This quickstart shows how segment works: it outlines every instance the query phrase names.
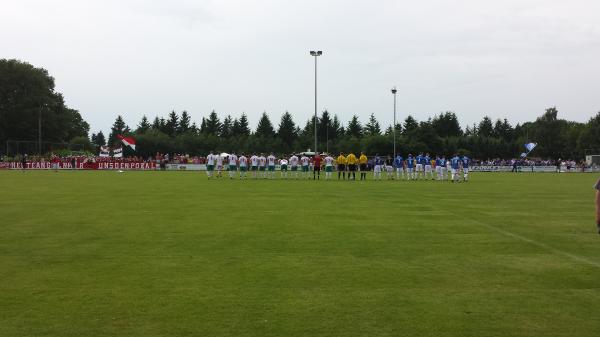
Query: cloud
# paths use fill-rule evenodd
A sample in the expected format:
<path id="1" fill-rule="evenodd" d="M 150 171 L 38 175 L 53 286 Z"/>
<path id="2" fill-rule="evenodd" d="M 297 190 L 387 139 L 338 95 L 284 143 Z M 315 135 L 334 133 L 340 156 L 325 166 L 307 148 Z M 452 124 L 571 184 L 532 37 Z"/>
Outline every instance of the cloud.
<path id="1" fill-rule="evenodd" d="M 9 2 L 0 16 L 0 37 L 3 42 L 3 57 L 18 58 L 49 70 L 70 106 L 79 109 L 95 130 L 107 130 L 117 114 L 123 114 L 129 125 L 138 123 L 142 115 L 164 115 L 173 109 L 189 111 L 196 122 L 214 109 L 222 115 L 247 113 L 254 124 L 265 109 L 276 120 L 286 109 L 293 113 L 297 123 L 302 124 L 313 114 L 313 59 L 307 54 L 310 49 L 322 49 L 324 54 L 319 60 L 319 110 L 326 108 L 346 122 L 356 113 L 364 122 L 373 111 L 384 126 L 390 123 L 391 87 L 398 86 L 398 109 L 401 119 L 410 113 L 420 120 L 444 110 L 455 110 L 464 125 L 480 120 L 484 114 L 517 122 L 536 118 L 546 107 L 557 105 L 562 117 L 585 121 L 600 108 L 597 96 L 599 85 L 592 79 L 600 76 L 600 23 L 596 20 L 600 5 L 597 1 L 509 0 L 498 2 L 469 0 L 451 1 L 434 0 L 419 2 L 397 1 L 244 1 L 240 0 L 206 1 L 177 0 L 164 2 L 134 0 L 124 1 L 26 1 Z"/>

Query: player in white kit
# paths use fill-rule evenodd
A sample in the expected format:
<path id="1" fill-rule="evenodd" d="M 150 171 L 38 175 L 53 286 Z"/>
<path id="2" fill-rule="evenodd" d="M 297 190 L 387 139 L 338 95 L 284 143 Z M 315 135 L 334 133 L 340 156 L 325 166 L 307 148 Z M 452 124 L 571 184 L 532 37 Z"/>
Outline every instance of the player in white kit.
<path id="1" fill-rule="evenodd" d="M 253 178 L 256 179 L 257 177 L 258 170 L 259 158 L 256 154 L 253 154 L 250 159 L 252 174 L 253 174 Z"/>
<path id="2" fill-rule="evenodd" d="M 268 176 L 270 179 L 274 179 L 275 177 L 275 167 L 276 157 L 275 157 L 272 152 L 267 158 L 268 168 Z"/>
<path id="3" fill-rule="evenodd" d="M 293 178 L 296 179 L 298 178 L 298 168 L 299 158 L 294 154 L 290 157 L 289 162 L 291 167 L 292 175 Z"/>
<path id="4" fill-rule="evenodd" d="M 302 167 L 302 178 L 310 178 L 309 171 L 309 164 L 310 160 L 307 156 L 303 155 L 300 159 L 300 160 Z"/>
<path id="5" fill-rule="evenodd" d="M 239 162 L 239 175 L 240 179 L 246 178 L 246 174 L 248 166 L 248 160 L 246 156 L 242 153 L 240 157 L 238 158 Z"/>
<path id="6" fill-rule="evenodd" d="M 223 167 L 224 158 L 219 152 L 216 156 L 216 163 L 217 171 L 217 175 L 220 179 L 222 177 L 222 173 Z"/>
<path id="7" fill-rule="evenodd" d="M 332 175 L 333 169 L 334 158 L 329 155 L 324 158 L 325 166 L 325 170 L 326 174 L 325 179 L 327 180 L 331 179 Z"/>
<path id="8" fill-rule="evenodd" d="M 259 157 L 259 172 L 261 178 L 266 179 L 266 165 L 267 161 L 264 155 L 261 152 L 261 155 Z"/>
<path id="9" fill-rule="evenodd" d="M 286 179 L 287 179 L 288 165 L 288 160 L 284 158 L 283 157 L 280 161 L 280 164 L 281 178 Z"/>
<path id="10" fill-rule="evenodd" d="M 211 150 L 209 155 L 206 158 L 207 164 L 206 169 L 206 173 L 208 177 L 208 179 L 211 179 L 213 175 L 216 158 L 216 157 Z"/>
<path id="11" fill-rule="evenodd" d="M 228 158 L 229 160 L 228 172 L 230 179 L 233 179 L 236 173 L 237 169 L 237 159 L 238 159 L 237 155 L 233 154 L 230 154 Z"/>

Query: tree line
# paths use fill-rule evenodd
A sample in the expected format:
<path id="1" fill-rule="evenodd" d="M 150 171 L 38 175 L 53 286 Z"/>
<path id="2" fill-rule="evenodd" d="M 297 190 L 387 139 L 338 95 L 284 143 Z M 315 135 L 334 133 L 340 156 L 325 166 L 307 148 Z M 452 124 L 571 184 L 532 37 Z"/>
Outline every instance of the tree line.
<path id="1" fill-rule="evenodd" d="M 506 119 L 493 120 L 486 115 L 480 122 L 462 128 L 455 113 L 450 111 L 438 114 L 426 120 L 419 121 L 410 115 L 396 125 L 396 150 L 402 154 L 423 152 L 447 154 L 464 153 L 476 158 L 513 158 L 524 152 L 524 143 L 535 142 L 539 144 L 532 155 L 544 158 L 582 158 L 586 152 L 598 152 L 600 148 L 600 112 L 586 123 L 573 122 L 558 118 L 558 110 L 552 106 L 534 121 L 513 125 Z M 156 153 L 184 153 L 192 155 L 204 155 L 211 151 L 256 153 L 261 152 L 290 153 L 314 149 L 315 118 L 308 119 L 303 125 L 297 124 L 289 112 L 284 112 L 275 123 L 265 111 L 261 116 L 255 129 L 251 129 L 246 113 L 236 117 L 227 114 L 222 120 L 215 111 L 202 118 L 200 126 L 192 121 L 187 111 L 177 112 L 171 111 L 166 117 L 155 117 L 151 122 L 145 115 L 135 127 L 131 128 L 126 124 L 121 116 L 117 117 L 106 140 L 102 132 L 92 135 L 92 142 L 99 146 L 106 144 L 113 145 L 118 144 L 117 134 L 133 135 L 137 141 L 137 155 L 150 156 Z M 356 114 L 344 124 L 338 116 L 325 110 L 318 117 L 316 123 L 318 143 L 318 150 L 332 153 L 364 151 L 369 154 L 393 155 L 393 130 L 391 125 L 383 128 L 373 113 L 363 124 Z"/>
<path id="2" fill-rule="evenodd" d="M 213 111 L 196 124 L 185 110 L 180 113 L 172 111 L 165 116 L 158 116 L 151 120 L 144 116 L 136 126 L 128 127 L 120 115 L 116 119 L 107 138 L 101 131 L 89 136 L 89 125 L 77 110 L 67 106 L 61 93 L 55 91 L 55 81 L 46 70 L 18 60 L 0 59 L 0 146 L 12 139 L 34 143 L 38 140 L 38 123 L 41 117 L 43 142 L 82 144 L 84 148 L 96 151 L 100 145 L 114 145 L 118 143 L 117 134 L 133 135 L 137 140 L 138 155 L 149 156 L 157 153 L 187 153 L 193 155 L 204 155 L 211 150 L 230 152 L 265 152 L 288 153 L 313 149 L 315 126 L 317 131 L 319 151 L 339 152 L 364 151 L 369 154 L 391 155 L 393 151 L 393 126 L 382 126 L 372 113 L 366 121 L 361 121 L 356 114 L 344 121 L 328 111 L 322 111 L 316 122 L 311 118 L 299 125 L 287 111 L 273 121 L 265 111 L 253 130 L 245 113 L 235 117 L 228 115 L 220 116 Z M 409 115 L 395 126 L 397 151 L 405 154 L 423 152 L 450 154 L 461 151 L 475 158 L 509 158 L 517 156 L 524 150 L 523 144 L 530 142 L 539 143 L 532 155 L 547 158 L 565 158 L 580 159 L 587 153 L 600 153 L 600 112 L 584 124 L 559 118 L 557 109 L 551 106 L 534 121 L 514 125 L 506 120 L 493 120 L 486 116 L 478 123 L 461 127 L 455 112 L 444 112 L 420 121 Z"/>

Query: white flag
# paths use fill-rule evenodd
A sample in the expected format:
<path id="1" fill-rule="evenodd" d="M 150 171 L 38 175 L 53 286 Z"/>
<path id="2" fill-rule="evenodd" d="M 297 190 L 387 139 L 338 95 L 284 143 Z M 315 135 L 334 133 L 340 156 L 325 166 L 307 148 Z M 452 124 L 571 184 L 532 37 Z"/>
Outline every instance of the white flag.
<path id="1" fill-rule="evenodd" d="M 100 148 L 100 152 L 99 156 L 102 157 L 109 157 L 110 155 L 110 150 L 108 146 L 101 146 Z"/>
<path id="2" fill-rule="evenodd" d="M 113 157 L 116 158 L 121 158 L 123 157 L 122 148 L 115 148 L 117 149 L 113 149 Z"/>

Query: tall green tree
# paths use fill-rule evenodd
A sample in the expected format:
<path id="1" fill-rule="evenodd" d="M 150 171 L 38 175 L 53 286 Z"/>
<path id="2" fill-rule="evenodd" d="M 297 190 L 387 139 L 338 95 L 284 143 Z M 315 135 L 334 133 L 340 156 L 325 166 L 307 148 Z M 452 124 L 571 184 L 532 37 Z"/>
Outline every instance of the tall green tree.
<path id="1" fill-rule="evenodd" d="M 222 125 L 215 111 L 213 110 L 210 114 L 208 118 L 205 122 L 205 133 L 211 135 L 219 135 L 221 132 Z"/>
<path id="2" fill-rule="evenodd" d="M 157 130 L 161 130 L 162 128 L 160 118 L 157 116 L 156 116 L 151 125 L 151 128 Z"/>
<path id="3" fill-rule="evenodd" d="M 600 154 L 600 111 L 595 116 L 590 119 L 587 124 L 583 127 L 578 136 L 577 145 L 580 153 L 586 154 L 586 151 L 588 151 L 592 154 Z"/>
<path id="4" fill-rule="evenodd" d="M 102 131 L 101 130 L 96 134 L 92 134 L 91 140 L 93 144 L 94 144 L 98 147 L 106 145 L 106 140 L 104 135 Z"/>
<path id="5" fill-rule="evenodd" d="M 249 122 L 246 114 L 244 113 L 243 112 L 239 119 L 239 124 L 237 128 L 234 132 L 236 136 L 244 136 L 246 137 L 250 135 L 251 131 L 249 126 Z"/>
<path id="6" fill-rule="evenodd" d="M 410 135 L 416 131 L 417 130 L 418 130 L 419 125 L 416 119 L 410 115 L 408 115 L 404 121 L 403 132 L 406 135 Z"/>
<path id="7" fill-rule="evenodd" d="M 431 122 L 432 126 L 439 137 L 460 137 L 463 133 L 461 128 L 457 117 L 455 113 L 449 111 L 435 116 Z"/>
<path id="8" fill-rule="evenodd" d="M 179 118 L 176 112 L 173 109 L 169 115 L 167 120 L 166 120 L 164 132 L 168 135 L 174 137 L 177 133 L 179 126 Z"/>
<path id="9" fill-rule="evenodd" d="M 338 117 L 336 113 L 333 118 L 332 125 L 332 131 L 334 132 L 330 132 L 330 139 L 336 139 L 340 137 L 345 134 L 345 130 Z"/>
<path id="10" fill-rule="evenodd" d="M 478 135 L 481 136 L 485 137 L 489 137 L 493 136 L 494 128 L 491 120 L 488 116 L 484 116 L 484 117 L 478 126 Z"/>
<path id="11" fill-rule="evenodd" d="M 0 144 L 5 144 L 8 139 L 33 140 L 38 140 L 38 121 L 41 116 L 42 126 L 42 141 L 67 142 L 76 137 L 88 137 L 89 129 L 89 124 L 85 122 L 77 110 L 71 109 L 66 106 L 62 94 L 56 92 L 54 80 L 44 68 L 36 68 L 30 64 L 16 60 L 0 59 Z"/>
<path id="12" fill-rule="evenodd" d="M 263 112 L 259 121 L 257 127 L 255 134 L 258 137 L 267 138 L 271 138 L 275 136 L 275 131 L 271 122 L 266 112 Z"/>
<path id="13" fill-rule="evenodd" d="M 499 119 L 495 122 L 494 127 L 493 133 L 495 137 L 503 139 L 505 141 L 510 141 L 513 137 L 513 128 L 510 124 L 506 118 L 503 121 Z"/>
<path id="14" fill-rule="evenodd" d="M 220 137 L 224 138 L 226 139 L 231 137 L 233 133 L 233 122 L 232 118 L 229 114 L 223 121 L 220 133 Z"/>
<path id="15" fill-rule="evenodd" d="M 332 121 L 329 112 L 326 110 L 324 110 L 321 115 L 317 129 L 318 137 L 319 140 L 323 140 L 328 139 L 331 135 L 332 130 L 333 126 L 332 125 Z"/>
<path id="16" fill-rule="evenodd" d="M 148 121 L 147 117 L 144 115 L 142 118 L 142 119 L 138 125 L 136 132 L 138 134 L 142 134 L 148 131 L 151 127 L 150 123 Z"/>
<path id="17" fill-rule="evenodd" d="M 363 129 L 361 124 L 357 116 L 353 115 L 352 119 L 350 121 L 347 126 L 346 131 L 347 135 L 351 137 L 360 138 L 362 137 L 363 133 Z"/>
<path id="18" fill-rule="evenodd" d="M 371 135 L 371 136 L 375 135 L 379 135 L 381 134 L 381 130 L 380 125 L 372 112 L 369 118 L 369 121 L 365 126 L 364 130 L 367 135 Z"/>
<path id="19" fill-rule="evenodd" d="M 277 132 L 277 136 L 286 147 L 285 149 L 289 151 L 296 140 L 297 136 L 296 130 L 296 126 L 290 113 L 287 110 L 281 117 Z"/>
<path id="20" fill-rule="evenodd" d="M 188 131 L 192 128 L 191 125 L 191 118 L 186 110 L 183 110 L 181 116 L 180 121 L 179 119 L 178 132 L 180 134 L 182 134 Z"/>
<path id="21" fill-rule="evenodd" d="M 556 107 L 547 108 L 543 115 L 537 118 L 533 125 L 533 133 L 528 135 L 530 139 L 526 141 L 534 141 L 539 144 L 535 151 L 535 154 L 546 157 L 565 157 L 567 151 L 565 151 L 564 144 L 568 126 L 567 121 L 558 119 L 558 111 Z"/>
<path id="22" fill-rule="evenodd" d="M 120 143 L 120 140 L 116 137 L 119 135 L 124 135 L 130 133 L 130 129 L 129 128 L 124 121 L 121 115 L 118 115 L 116 119 L 111 128 L 111 132 L 110 132 L 107 145 L 111 146 L 111 147 L 116 145 Z"/>

